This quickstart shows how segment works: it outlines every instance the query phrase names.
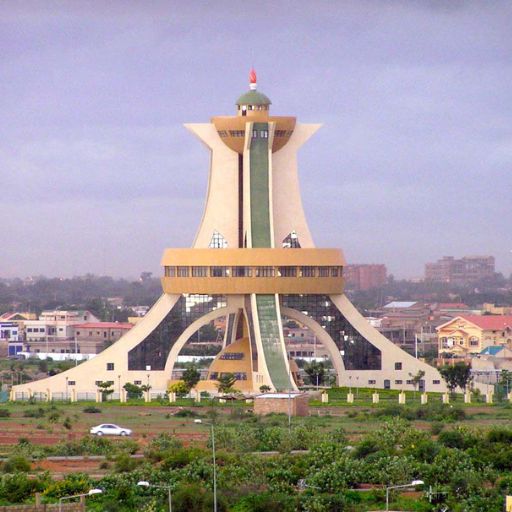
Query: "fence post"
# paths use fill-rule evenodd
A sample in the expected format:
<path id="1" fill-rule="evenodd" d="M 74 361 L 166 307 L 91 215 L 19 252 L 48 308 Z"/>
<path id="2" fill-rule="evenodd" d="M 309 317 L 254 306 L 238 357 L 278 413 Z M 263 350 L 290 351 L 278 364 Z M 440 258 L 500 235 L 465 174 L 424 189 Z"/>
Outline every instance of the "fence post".
<path id="1" fill-rule="evenodd" d="M 492 404 L 493 402 L 493 392 L 489 392 L 487 393 L 486 394 L 486 403 L 488 404 Z"/>
<path id="2" fill-rule="evenodd" d="M 354 403 L 354 394 L 350 392 L 350 393 L 347 394 L 347 403 Z"/>
<path id="3" fill-rule="evenodd" d="M 428 397 L 427 393 L 422 393 L 420 399 L 421 397 L 421 404 L 424 405 L 428 403 Z"/>
<path id="4" fill-rule="evenodd" d="M 379 398 L 379 393 L 376 393 L 376 392 L 372 394 L 372 401 L 374 404 L 378 404 L 379 402 L 380 396 Z"/>
<path id="5" fill-rule="evenodd" d="M 102 401 L 102 392 L 100 390 L 96 390 L 96 401 L 97 403 L 101 403 Z"/>
<path id="6" fill-rule="evenodd" d="M 403 405 L 404 404 L 406 403 L 406 396 L 405 392 L 401 391 L 398 396 L 398 403 Z"/>
<path id="7" fill-rule="evenodd" d="M 149 402 L 148 403 L 151 401 L 150 390 L 147 390 L 145 393 L 145 402 Z"/>
<path id="8" fill-rule="evenodd" d="M 321 398 L 321 402 L 323 403 L 327 403 L 329 402 L 329 398 L 328 393 L 324 392 L 323 394 L 322 392 Z"/>
<path id="9" fill-rule="evenodd" d="M 50 388 L 47 389 L 46 397 L 46 401 L 49 402 L 52 400 L 52 392 Z"/>
<path id="10" fill-rule="evenodd" d="M 448 404 L 450 403 L 450 399 L 449 392 L 448 394 L 447 392 L 442 395 L 442 403 L 444 404 Z"/>
<path id="11" fill-rule="evenodd" d="M 169 402 L 172 403 L 176 402 L 176 393 L 174 392 L 169 392 L 168 397 L 169 395 Z"/>
<path id="12" fill-rule="evenodd" d="M 469 391 L 464 394 L 464 403 L 469 404 L 471 403 L 472 395 L 473 394 Z"/>
<path id="13" fill-rule="evenodd" d="M 196 390 L 196 393 L 195 400 L 197 403 L 201 402 L 201 392 L 198 390 Z"/>

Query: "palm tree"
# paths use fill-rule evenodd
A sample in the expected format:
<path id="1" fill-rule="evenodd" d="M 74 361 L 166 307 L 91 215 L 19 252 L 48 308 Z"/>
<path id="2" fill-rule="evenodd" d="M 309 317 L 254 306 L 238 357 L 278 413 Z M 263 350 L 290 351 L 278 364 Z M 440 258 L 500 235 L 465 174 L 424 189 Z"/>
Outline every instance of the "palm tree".
<path id="1" fill-rule="evenodd" d="M 217 387 L 219 392 L 224 394 L 236 392 L 235 391 L 234 385 L 236 381 L 236 376 L 232 373 L 223 373 L 217 378 L 218 382 Z"/>

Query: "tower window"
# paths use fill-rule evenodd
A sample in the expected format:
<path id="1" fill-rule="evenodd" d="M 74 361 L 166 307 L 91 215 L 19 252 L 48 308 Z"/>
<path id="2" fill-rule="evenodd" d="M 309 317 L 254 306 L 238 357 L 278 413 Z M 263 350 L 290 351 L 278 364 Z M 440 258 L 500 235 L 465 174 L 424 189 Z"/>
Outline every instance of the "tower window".
<path id="1" fill-rule="evenodd" d="M 218 232 L 219 231 L 214 231 L 211 239 L 209 244 L 209 248 L 225 248 L 229 245 L 223 236 L 223 235 Z"/>
<path id="2" fill-rule="evenodd" d="M 274 268 L 269 266 L 259 266 L 261 267 L 256 267 L 256 277 L 274 277 Z"/>
<path id="3" fill-rule="evenodd" d="M 189 275 L 189 267 L 182 266 L 178 266 L 177 269 L 177 276 L 180 277 L 188 277 Z"/>
<path id="4" fill-rule="evenodd" d="M 193 266 L 192 269 L 192 277 L 207 277 L 207 267 L 205 266 Z"/>
<path id="5" fill-rule="evenodd" d="M 300 277 L 315 277 L 316 271 L 316 267 L 312 266 L 303 266 L 301 267 L 300 268 Z"/>

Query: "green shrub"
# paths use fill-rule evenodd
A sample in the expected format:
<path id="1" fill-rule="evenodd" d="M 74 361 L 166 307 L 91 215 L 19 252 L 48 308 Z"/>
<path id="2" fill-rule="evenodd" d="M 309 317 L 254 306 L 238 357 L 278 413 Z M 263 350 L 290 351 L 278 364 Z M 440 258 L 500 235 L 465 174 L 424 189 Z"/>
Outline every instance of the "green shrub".
<path id="1" fill-rule="evenodd" d="M 443 423 L 438 421 L 434 421 L 431 426 L 430 432 L 431 430 L 432 435 L 438 435 L 442 432 L 444 428 L 444 424 Z"/>
<path id="2" fill-rule="evenodd" d="M 127 453 L 121 453 L 115 458 L 114 463 L 114 470 L 118 473 L 129 473 L 135 469 L 139 463 L 139 461 L 130 457 Z"/>
<path id="3" fill-rule="evenodd" d="M 199 416 L 199 415 L 196 411 L 189 409 L 182 409 L 178 411 L 173 415 L 176 417 L 182 418 L 195 417 Z"/>
<path id="4" fill-rule="evenodd" d="M 24 457 L 20 455 L 14 455 L 5 461 L 2 466 L 2 471 L 5 473 L 28 473 L 31 469 L 31 463 Z"/>
<path id="5" fill-rule="evenodd" d="M 7 409 L 2 408 L 1 410 L 0 408 L 0 417 L 4 418 L 9 417 L 10 417 L 11 414 L 9 410 Z"/>
<path id="6" fill-rule="evenodd" d="M 83 409 L 84 414 L 85 413 L 101 413 L 102 411 L 98 407 L 92 406 L 88 406 Z"/>
<path id="7" fill-rule="evenodd" d="M 508 444 L 512 443 L 512 430 L 507 428 L 498 427 L 494 427 L 488 431 L 487 436 L 487 440 L 491 443 L 503 443 Z"/>
<path id="8" fill-rule="evenodd" d="M 39 479 L 30 479 L 25 473 L 16 473 L 3 476 L 0 480 L 0 500 L 6 503 L 18 504 L 23 502 L 32 496 L 35 492 L 42 491 L 44 487 L 44 482 Z"/>
<path id="9" fill-rule="evenodd" d="M 40 418 L 44 417 L 45 413 L 45 410 L 41 407 L 40 407 L 36 409 L 28 409 L 23 412 L 23 416 L 29 418 Z"/>
<path id="10" fill-rule="evenodd" d="M 58 499 L 64 496 L 68 496 L 85 493 L 91 488 L 91 481 L 88 475 L 80 473 L 72 473 L 65 478 L 65 479 L 52 482 L 47 486 L 43 493 L 44 496 Z"/>
<path id="11" fill-rule="evenodd" d="M 67 416 L 63 422 L 63 426 L 68 430 L 71 430 L 72 426 L 72 423 L 70 418 L 68 417 Z"/>
<path id="12" fill-rule="evenodd" d="M 292 512 L 297 510 L 297 500 L 295 497 L 280 493 L 263 492 L 259 493 L 250 494 L 242 498 L 231 510 L 234 512 Z"/>

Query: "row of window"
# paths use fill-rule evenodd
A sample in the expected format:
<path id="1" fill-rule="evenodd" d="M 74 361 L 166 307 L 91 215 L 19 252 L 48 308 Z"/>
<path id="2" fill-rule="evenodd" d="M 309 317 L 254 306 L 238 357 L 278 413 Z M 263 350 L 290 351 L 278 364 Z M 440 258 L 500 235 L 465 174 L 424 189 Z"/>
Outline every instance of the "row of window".
<path id="1" fill-rule="evenodd" d="M 376 380 L 369 379 L 368 382 L 369 385 L 376 385 Z M 435 378 L 432 382 L 433 385 L 438 385 L 441 383 L 440 380 L 435 380 Z M 403 384 L 403 381 L 401 380 L 396 380 L 394 381 L 395 385 L 399 385 Z M 406 380 L 406 384 L 409 385 L 413 385 L 413 384 L 412 380 Z"/>
<path id="2" fill-rule="evenodd" d="M 247 373 L 243 372 L 233 372 L 232 375 L 234 375 L 237 381 L 238 380 L 247 380 Z M 219 376 L 219 372 L 211 372 L 209 375 L 209 379 L 212 380 L 218 380 Z M 220 375 L 222 377 L 229 374 L 230 373 L 221 372 Z"/>
<path id="3" fill-rule="evenodd" d="M 60 353 L 81 353 L 81 349 L 78 347 L 77 346 L 76 350 L 64 349 L 60 349 Z M 41 353 L 41 349 L 35 349 L 35 353 Z M 56 352 L 55 349 L 51 349 L 51 352 L 54 353 Z M 27 349 L 28 351 L 30 347 L 27 347 Z M 34 340 L 27 340 L 30 341 L 36 341 Z"/>
<path id="4" fill-rule="evenodd" d="M 222 354 L 219 358 L 219 359 L 226 360 L 241 360 L 244 358 L 244 354 L 243 353 L 233 352 L 229 352 Z"/>
<path id="5" fill-rule="evenodd" d="M 253 130 L 252 135 L 252 137 L 253 139 L 258 138 L 263 138 L 267 139 L 268 137 L 268 130 Z"/>
<path id="6" fill-rule="evenodd" d="M 343 267 L 339 266 L 324 266 L 320 267 L 310 266 L 302 266 L 298 267 L 292 266 L 273 267 L 269 266 L 248 267 L 240 266 L 229 267 L 223 266 L 194 266 L 190 267 L 186 266 L 165 266 L 164 271 L 165 277 L 249 277 L 253 276 L 258 277 L 342 277 Z"/>
<path id="7" fill-rule="evenodd" d="M 238 110 L 243 110 L 241 111 L 250 110 L 261 111 L 265 111 L 269 109 L 269 106 L 267 105 L 238 105 Z"/>
<path id="8" fill-rule="evenodd" d="M 221 138 L 225 138 L 229 136 L 234 137 L 245 137 L 245 130 L 218 130 L 218 133 Z M 252 134 L 252 138 L 268 138 L 269 134 L 267 130 L 253 130 Z M 294 132 L 291 130 L 275 130 L 275 137 L 282 137 L 291 136 Z"/>

